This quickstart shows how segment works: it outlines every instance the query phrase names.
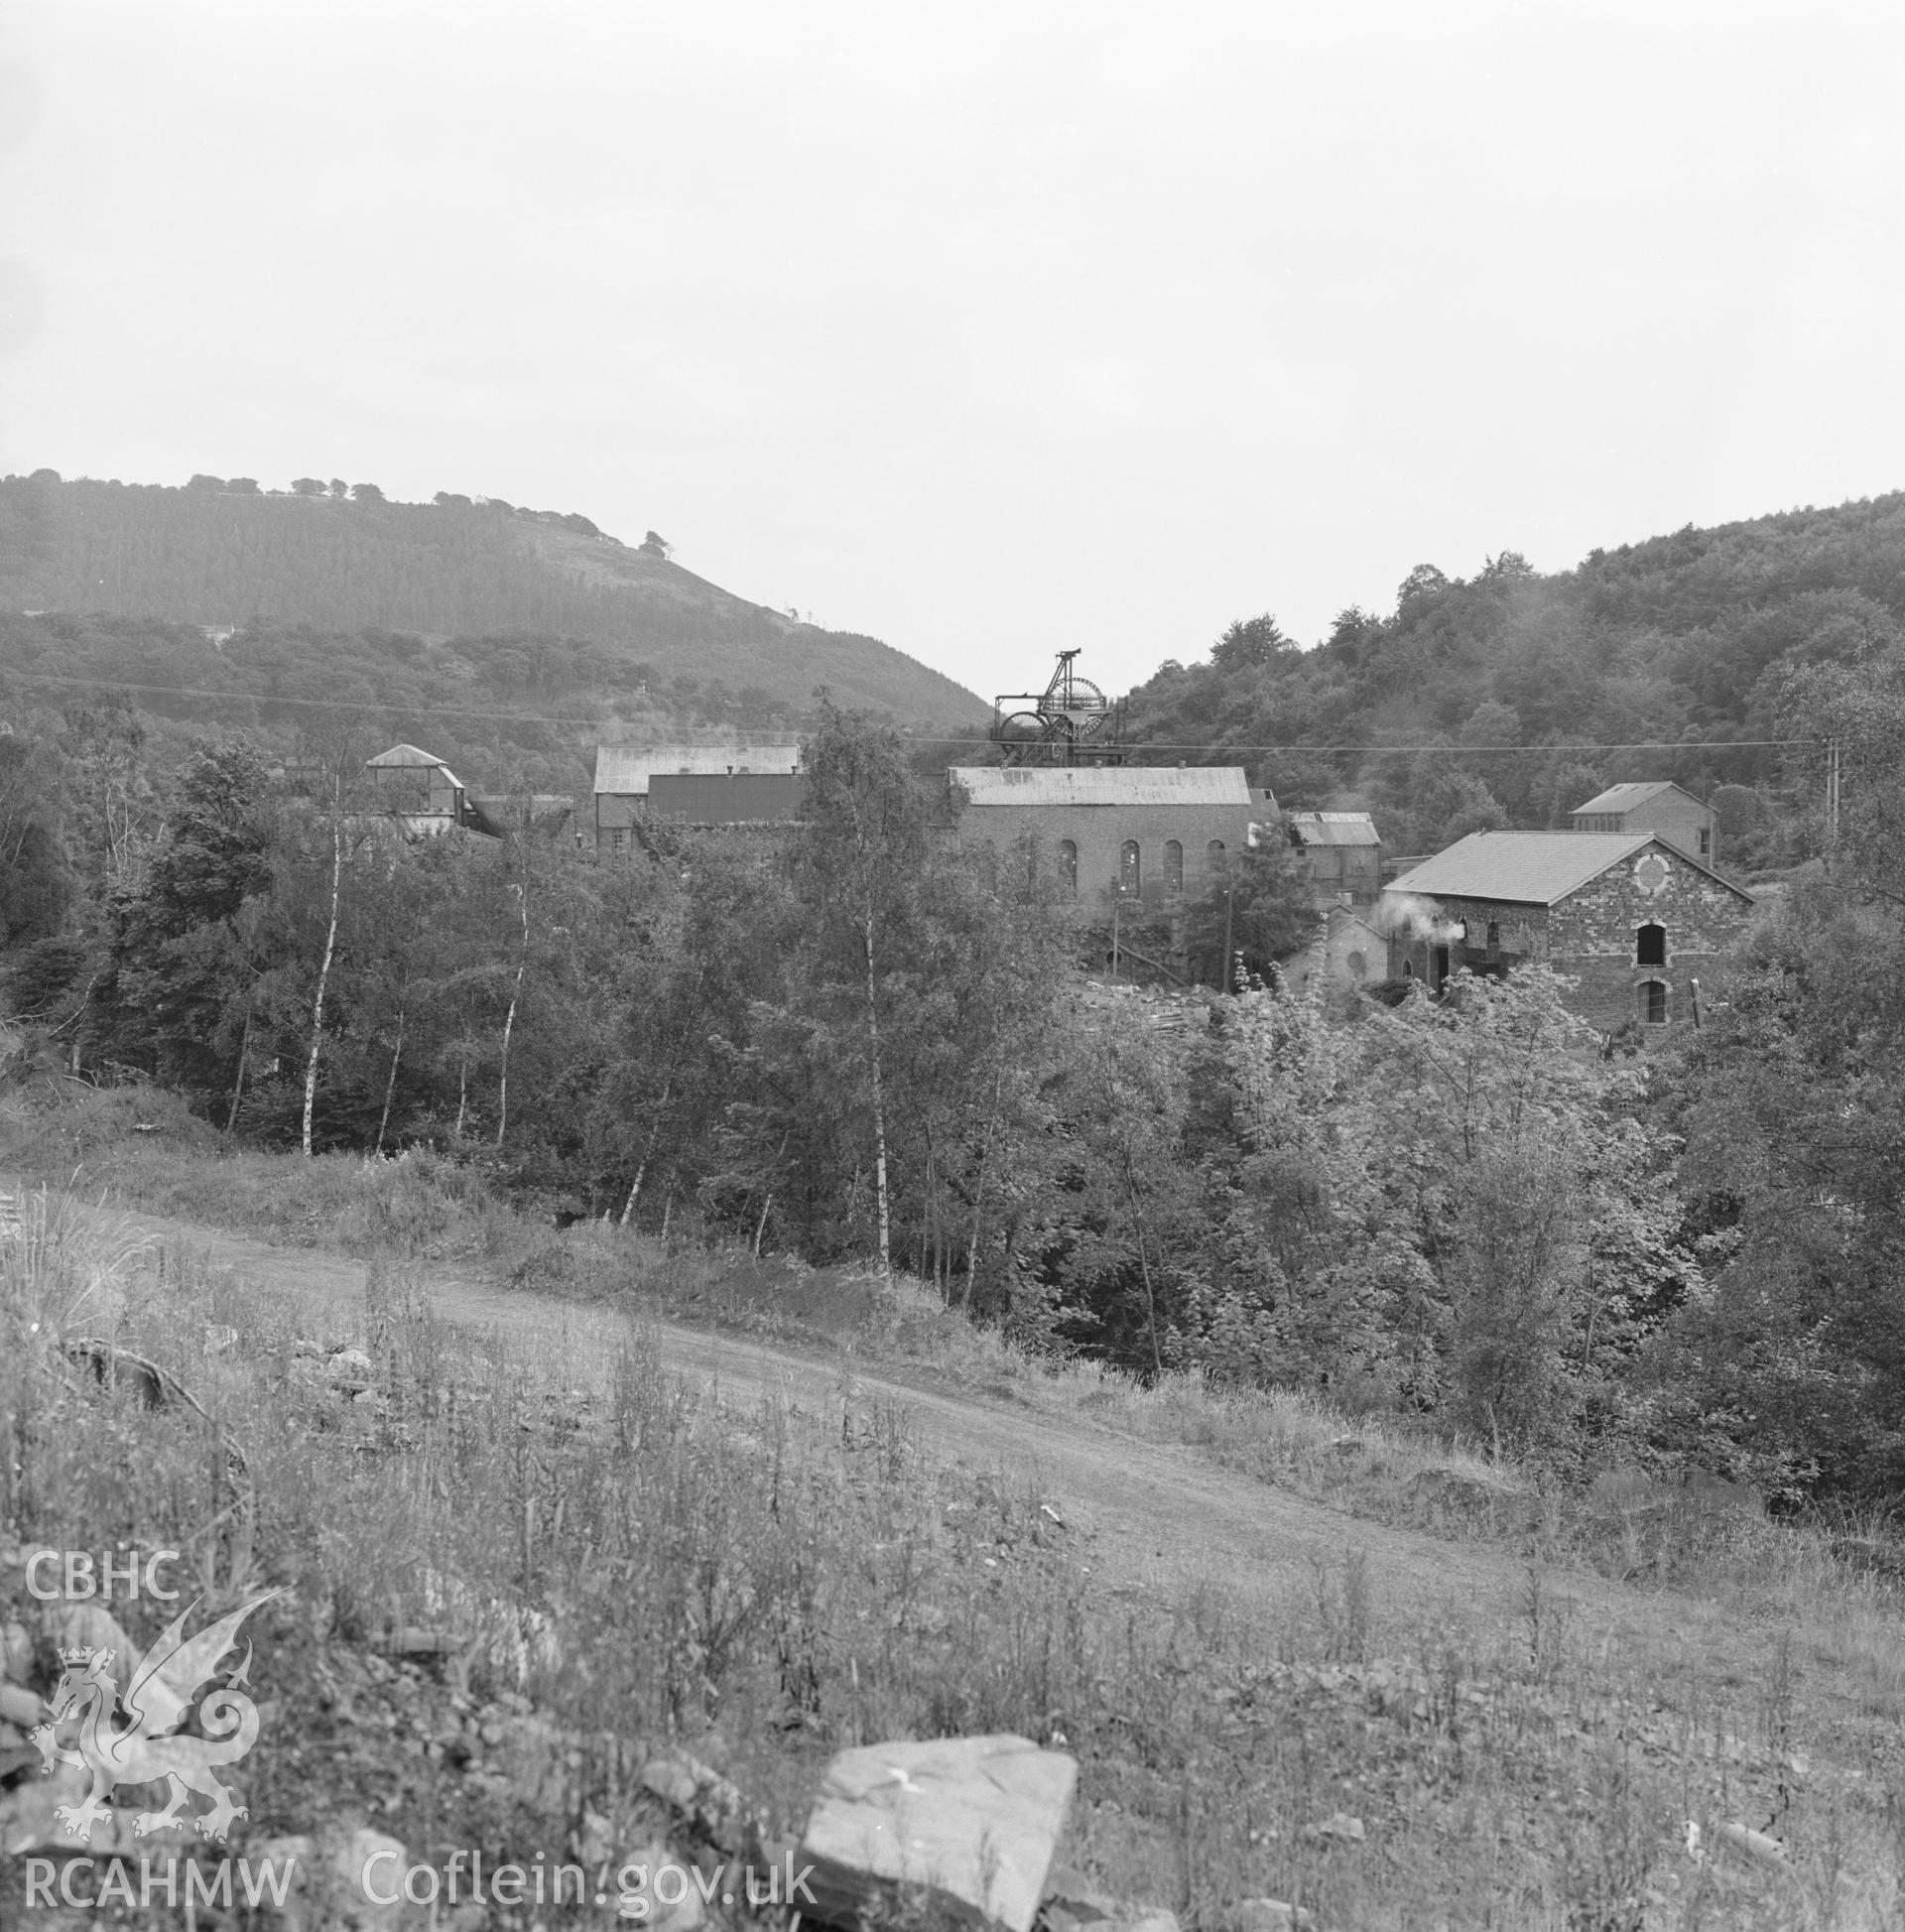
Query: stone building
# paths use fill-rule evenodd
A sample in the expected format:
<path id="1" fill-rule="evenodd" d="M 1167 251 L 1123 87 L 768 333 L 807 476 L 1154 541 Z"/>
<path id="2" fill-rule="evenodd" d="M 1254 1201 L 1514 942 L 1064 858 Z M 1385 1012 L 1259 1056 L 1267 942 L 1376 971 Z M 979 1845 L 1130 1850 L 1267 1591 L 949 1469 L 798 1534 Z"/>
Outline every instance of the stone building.
<path id="1" fill-rule="evenodd" d="M 1717 859 L 1716 821 L 1712 809 L 1671 781 L 1618 783 L 1574 810 L 1571 820 L 1576 833 L 1624 834 L 1653 833 L 1695 859 L 1712 865 Z"/>
<path id="2" fill-rule="evenodd" d="M 1380 919 L 1387 934 L 1389 977 L 1418 977 L 1434 988 L 1460 968 L 1498 975 L 1523 963 L 1540 962 L 1578 980 L 1569 1003 L 1593 1024 L 1609 1032 L 1631 1019 L 1651 1028 L 1696 1021 L 1696 985 L 1711 998 L 1730 951 L 1745 934 L 1754 899 L 1658 834 L 1504 832 L 1474 833 L 1392 882 L 1382 893 Z"/>
<path id="3" fill-rule="evenodd" d="M 948 780 L 963 807 L 957 818 L 959 842 L 989 841 L 1004 849 L 1030 834 L 1040 841 L 1070 892 L 1084 899 L 1122 895 L 1159 907 L 1206 890 L 1229 854 L 1242 850 L 1257 835 L 1277 837 L 1278 809 L 1271 793 L 1251 788 L 1239 767 L 1047 766 L 950 767 Z"/>
<path id="4" fill-rule="evenodd" d="M 1374 914 L 1338 904 L 1330 907 L 1312 944 L 1280 966 L 1287 985 L 1299 995 L 1319 983 L 1353 989 L 1382 978 L 1387 974 L 1388 941 Z"/>
<path id="5" fill-rule="evenodd" d="M 805 792 L 799 745 L 661 744 L 642 746 L 598 746 L 594 779 L 594 834 L 597 850 L 614 852 L 630 847 L 634 828 L 656 821 L 695 826 L 789 823 L 799 816 Z"/>
<path id="6" fill-rule="evenodd" d="M 1381 890 L 1381 841 L 1370 814 L 1345 812 L 1293 812 L 1286 817 L 1290 842 L 1302 851 L 1312 881 L 1314 902 L 1321 913 L 1343 904 L 1366 909 L 1376 906 Z"/>

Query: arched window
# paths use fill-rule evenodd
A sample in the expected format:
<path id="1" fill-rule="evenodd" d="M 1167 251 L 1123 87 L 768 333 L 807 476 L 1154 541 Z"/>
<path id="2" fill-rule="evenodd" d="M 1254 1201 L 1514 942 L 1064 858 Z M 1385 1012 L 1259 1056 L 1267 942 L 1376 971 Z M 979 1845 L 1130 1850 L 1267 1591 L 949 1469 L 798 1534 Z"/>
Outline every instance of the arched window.
<path id="1" fill-rule="evenodd" d="M 1413 979 L 1416 975 L 1413 961 L 1405 959 L 1403 966 L 1403 977 Z"/>
<path id="2" fill-rule="evenodd" d="M 1181 894 L 1184 886 L 1184 850 L 1181 840 L 1171 839 L 1165 843 L 1165 891 L 1169 894 Z"/>
<path id="3" fill-rule="evenodd" d="M 1129 839 L 1122 842 L 1120 857 L 1119 891 L 1127 896 L 1140 896 L 1142 887 L 1140 847 L 1137 840 Z"/>
<path id="4" fill-rule="evenodd" d="M 1351 951 L 1346 958 L 1345 964 L 1348 975 L 1352 982 L 1360 984 L 1366 979 L 1367 966 L 1364 954 L 1359 951 Z"/>
<path id="5" fill-rule="evenodd" d="M 1061 883 L 1068 892 L 1076 894 L 1078 870 L 1078 846 L 1075 840 L 1067 838 L 1059 841 L 1059 870 Z"/>
<path id="6" fill-rule="evenodd" d="M 1636 932 L 1635 964 L 1641 966 L 1665 966 L 1667 962 L 1666 931 L 1662 925 L 1650 922 L 1640 926 Z"/>
<path id="7" fill-rule="evenodd" d="M 1638 989 L 1640 1016 L 1644 1023 L 1651 1025 L 1665 1025 L 1669 1018 L 1668 986 L 1660 980 L 1649 979 L 1641 982 Z"/>
<path id="8" fill-rule="evenodd" d="M 1223 840 L 1214 838 L 1208 841 L 1206 848 L 1206 861 L 1213 871 L 1220 868 L 1225 858 L 1225 846 Z"/>
<path id="9" fill-rule="evenodd" d="M 1497 922 L 1491 921 L 1487 923 L 1486 934 L 1486 952 L 1492 956 L 1498 953 L 1500 945 L 1499 926 Z"/>

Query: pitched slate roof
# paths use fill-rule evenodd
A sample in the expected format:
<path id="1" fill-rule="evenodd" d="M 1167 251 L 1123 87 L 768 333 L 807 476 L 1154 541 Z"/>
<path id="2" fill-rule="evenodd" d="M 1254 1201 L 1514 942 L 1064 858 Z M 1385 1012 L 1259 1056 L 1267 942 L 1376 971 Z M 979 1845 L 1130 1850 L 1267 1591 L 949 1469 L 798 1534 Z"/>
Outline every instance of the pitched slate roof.
<path id="1" fill-rule="evenodd" d="M 1667 791 L 1680 791 L 1694 803 L 1700 803 L 1671 780 L 1651 782 L 1630 782 L 1614 785 L 1584 804 L 1573 809 L 1573 816 L 1592 814 L 1622 814 Z"/>
<path id="2" fill-rule="evenodd" d="M 976 808 L 1012 806 L 1213 805 L 1250 807 L 1254 802 L 1242 767 L 1150 767 L 1128 766 L 1075 767 L 949 767 L 949 779 L 966 793 L 969 804 Z"/>
<path id="3" fill-rule="evenodd" d="M 688 744 L 657 744 L 642 746 L 598 745 L 593 790 L 596 795 L 647 796 L 651 776 L 657 772 L 719 776 L 735 773 L 791 774 L 800 768 L 799 745 Z"/>
<path id="4" fill-rule="evenodd" d="M 1378 846 L 1381 841 L 1370 815 L 1365 813 L 1326 812 L 1296 812 L 1287 816 L 1291 831 L 1304 846 Z"/>
<path id="5" fill-rule="evenodd" d="M 1553 906 L 1613 866 L 1654 844 L 1751 904 L 1752 895 L 1692 858 L 1654 833 L 1614 834 L 1504 831 L 1474 833 L 1384 886 L 1384 893 L 1417 894 L 1442 898 L 1477 898 Z"/>

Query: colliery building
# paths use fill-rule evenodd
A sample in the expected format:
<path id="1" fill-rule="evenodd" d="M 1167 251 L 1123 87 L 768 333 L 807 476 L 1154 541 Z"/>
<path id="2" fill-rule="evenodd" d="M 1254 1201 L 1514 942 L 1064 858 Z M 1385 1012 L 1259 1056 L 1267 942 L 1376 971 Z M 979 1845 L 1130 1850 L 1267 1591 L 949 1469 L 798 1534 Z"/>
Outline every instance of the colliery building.
<path id="1" fill-rule="evenodd" d="M 1654 833 L 1690 856 L 1710 865 L 1717 860 L 1715 816 L 1712 809 L 1671 781 L 1621 783 L 1613 786 L 1574 810 L 1571 822 L 1576 833 Z"/>
<path id="2" fill-rule="evenodd" d="M 1740 941 L 1753 911 L 1754 898 L 1657 832 L 1496 832 L 1474 833 L 1393 881 L 1382 893 L 1381 922 L 1388 935 L 1389 976 L 1418 978 L 1435 990 L 1458 968 L 1498 975 L 1523 963 L 1543 963 L 1578 980 L 1569 1004 L 1593 1024 L 1610 1032 L 1631 1019 L 1647 1027 L 1669 1027 L 1697 1019 L 1695 981 L 1711 993 L 1722 957 Z"/>
<path id="3" fill-rule="evenodd" d="M 1290 843 L 1301 851 L 1312 882 L 1313 899 L 1320 913 L 1346 906 L 1362 909 L 1375 908 L 1381 892 L 1381 840 L 1370 814 L 1359 812 L 1293 812 L 1286 817 Z"/>
<path id="4" fill-rule="evenodd" d="M 1080 898 L 1122 897 L 1161 907 L 1183 896 L 1197 896 L 1211 884 L 1229 855 L 1242 850 L 1258 837 L 1277 837 L 1278 808 L 1270 792 L 1251 789 L 1242 768 L 1021 764 L 995 767 L 951 767 L 948 777 L 960 810 L 956 821 L 961 844 L 987 840 L 1003 850 L 1032 837 L 1056 866 L 1061 885 Z"/>
<path id="5" fill-rule="evenodd" d="M 694 827 L 788 824 L 801 816 L 806 790 L 799 745 L 662 744 L 642 746 L 598 746 L 593 787 L 596 849 L 609 852 L 627 849 L 637 827 L 664 823 Z"/>

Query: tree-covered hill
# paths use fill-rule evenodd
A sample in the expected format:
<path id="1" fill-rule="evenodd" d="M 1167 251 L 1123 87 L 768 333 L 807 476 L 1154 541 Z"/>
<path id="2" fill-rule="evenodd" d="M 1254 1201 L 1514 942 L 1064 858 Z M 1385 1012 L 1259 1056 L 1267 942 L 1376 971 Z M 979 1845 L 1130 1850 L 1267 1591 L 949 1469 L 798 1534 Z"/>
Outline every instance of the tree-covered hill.
<path id="1" fill-rule="evenodd" d="M 325 632 L 397 631 L 433 640 L 523 634 L 597 646 L 595 691 L 603 700 L 642 684 L 659 694 L 680 678 L 714 696 L 748 694 L 749 709 L 805 709 L 823 684 L 839 704 L 884 713 L 903 723 L 970 723 L 984 706 L 952 681 L 871 637 L 826 630 L 737 597 L 675 564 L 659 536 L 632 547 L 600 532 L 588 518 L 444 494 L 432 505 L 387 501 L 375 487 L 304 479 L 294 492 L 265 492 L 249 479 L 200 478 L 182 488 L 63 479 L 45 470 L 0 481 L 0 610 L 64 612 L 269 631 L 304 623 Z"/>
<path id="2" fill-rule="evenodd" d="M 1240 758 L 1289 805 L 1365 805 L 1375 810 L 1391 850 L 1425 852 L 1481 827 L 1566 825 L 1568 812 L 1608 782 L 1668 776 L 1704 795 L 1726 786 L 1734 855 L 1779 856 L 1754 844 L 1783 807 L 1803 802 L 1819 761 L 1812 747 L 1756 743 L 1788 735 L 1782 697 L 1790 673 L 1803 664 L 1870 661 L 1905 637 L 1905 492 L 1827 509 L 1797 511 L 1596 551 L 1574 570 L 1544 577 L 1508 550 L 1466 581 L 1422 565 L 1401 584 L 1392 614 L 1345 609 L 1318 649 L 1301 651 L 1267 615 L 1234 623 L 1204 665 L 1167 664 L 1131 697 L 1131 731 L 1136 742 L 1200 760 Z M 1357 747 L 1353 749 L 1258 751 L 1257 746 Z"/>

